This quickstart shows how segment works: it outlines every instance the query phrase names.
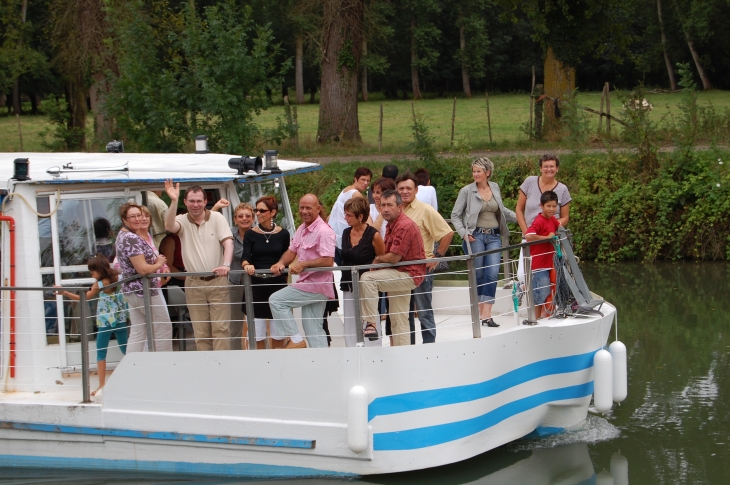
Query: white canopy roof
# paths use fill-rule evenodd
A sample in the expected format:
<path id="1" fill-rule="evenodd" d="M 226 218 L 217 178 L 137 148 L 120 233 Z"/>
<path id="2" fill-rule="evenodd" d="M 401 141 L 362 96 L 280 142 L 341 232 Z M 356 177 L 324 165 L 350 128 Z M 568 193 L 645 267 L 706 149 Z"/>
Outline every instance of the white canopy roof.
<path id="1" fill-rule="evenodd" d="M 63 184 L 83 182 L 108 183 L 139 182 L 161 183 L 166 179 L 172 179 L 177 182 L 221 182 L 233 180 L 249 180 L 253 181 L 319 170 L 322 166 L 312 163 L 278 159 L 278 166 L 283 174 L 273 174 L 265 170 L 260 174 L 253 172 L 238 176 L 236 171 L 228 167 L 228 159 L 240 157 L 236 155 L 214 154 L 99 153 L 14 153 L 0 153 L 0 180 L 10 180 L 14 173 L 14 160 L 20 158 L 29 158 L 29 175 L 31 180 L 18 183 L 45 184 Z"/>

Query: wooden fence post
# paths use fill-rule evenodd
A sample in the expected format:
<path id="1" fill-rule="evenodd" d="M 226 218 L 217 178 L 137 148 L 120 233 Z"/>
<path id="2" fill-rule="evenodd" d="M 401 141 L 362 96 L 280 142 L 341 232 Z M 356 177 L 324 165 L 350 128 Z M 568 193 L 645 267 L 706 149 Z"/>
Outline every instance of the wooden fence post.
<path id="1" fill-rule="evenodd" d="M 383 122 L 383 105 L 381 102 L 380 107 L 379 128 L 378 149 L 380 151 L 382 151 L 382 144 Z"/>
<path id="2" fill-rule="evenodd" d="M 491 144 L 492 142 L 492 138 L 491 121 L 490 112 L 488 91 L 485 91 L 486 103 L 487 116 L 488 126 L 489 138 Z"/>
<path id="3" fill-rule="evenodd" d="M 606 124 L 608 134 L 610 135 L 611 131 L 611 120 L 610 115 L 611 111 L 610 106 L 610 86 L 609 82 L 605 82 L 606 111 L 607 115 Z"/>
<path id="4" fill-rule="evenodd" d="M 604 113 L 604 105 L 606 90 L 605 84 L 604 84 L 601 97 L 599 113 L 599 118 L 598 133 L 600 134 L 602 130 L 602 126 Z"/>
<path id="5" fill-rule="evenodd" d="M 532 80 L 530 98 L 530 110 L 529 133 L 529 137 L 531 141 L 534 138 L 533 133 L 533 117 L 534 101 L 535 79 L 535 66 L 532 66 Z"/>
<path id="6" fill-rule="evenodd" d="M 451 129 L 451 139 L 450 146 L 454 146 L 453 145 L 455 130 L 455 121 L 456 107 L 457 99 L 458 98 L 454 97 L 453 102 L 452 116 Z"/>
<path id="7" fill-rule="evenodd" d="M 18 113 L 16 113 L 16 117 L 18 129 L 20 144 L 20 152 L 24 151 L 22 134 L 21 123 L 20 118 Z"/>
<path id="8" fill-rule="evenodd" d="M 534 106 L 535 122 L 535 126 L 534 131 L 536 140 L 542 140 L 542 128 L 544 101 L 540 102 L 536 102 Z M 543 84 L 536 84 L 535 88 L 535 92 L 534 96 L 539 99 L 543 95 L 544 91 Z"/>

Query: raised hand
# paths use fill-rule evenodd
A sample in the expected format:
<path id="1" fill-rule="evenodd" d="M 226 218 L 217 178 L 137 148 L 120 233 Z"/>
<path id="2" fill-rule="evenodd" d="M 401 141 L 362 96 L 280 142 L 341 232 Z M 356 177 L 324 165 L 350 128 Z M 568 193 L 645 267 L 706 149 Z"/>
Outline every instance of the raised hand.
<path id="1" fill-rule="evenodd" d="M 174 184 L 173 183 L 172 179 L 166 179 L 165 182 L 165 191 L 172 201 L 176 201 L 179 199 L 180 191 L 180 183 Z"/>

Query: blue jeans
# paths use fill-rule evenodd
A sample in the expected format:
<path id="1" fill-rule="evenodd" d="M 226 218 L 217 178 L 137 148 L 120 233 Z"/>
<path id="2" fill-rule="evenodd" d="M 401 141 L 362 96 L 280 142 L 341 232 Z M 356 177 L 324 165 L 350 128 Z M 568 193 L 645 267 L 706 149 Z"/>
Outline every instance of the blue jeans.
<path id="1" fill-rule="evenodd" d="M 477 292 L 480 303 L 489 303 L 494 304 L 501 257 L 500 251 L 475 258 L 476 277 L 477 283 Z M 470 243 L 472 254 L 484 251 L 501 248 L 501 239 L 499 234 L 487 234 L 475 232 L 472 236 L 476 239 Z M 464 254 L 469 254 L 466 246 L 467 242 L 465 240 L 462 244 Z"/>
<path id="2" fill-rule="evenodd" d="M 539 305 L 544 304 L 551 291 L 550 270 L 546 269 L 533 271 L 532 277 L 534 300 L 534 305 Z"/>
<path id="3" fill-rule="evenodd" d="M 97 361 L 106 361 L 108 345 L 113 332 L 116 336 L 117 342 L 122 354 L 126 354 L 126 347 L 128 340 L 128 328 L 125 324 L 117 327 L 99 327 L 97 334 L 97 338 L 96 342 L 97 348 Z"/>
<path id="4" fill-rule="evenodd" d="M 269 302 L 272 314 L 281 335 L 289 337 L 298 333 L 297 326 L 292 313 L 292 308 L 301 307 L 302 315 L 302 324 L 306 337 L 308 346 L 314 348 L 327 348 L 327 338 L 323 326 L 323 315 L 328 297 L 322 294 L 302 291 L 291 286 L 288 286 L 270 295 Z"/>
<path id="5" fill-rule="evenodd" d="M 429 272 L 424 278 L 421 284 L 412 291 L 411 301 L 415 303 L 418 313 L 422 334 L 423 343 L 434 343 L 436 338 L 436 330 L 435 319 L 433 314 L 432 303 L 433 273 Z M 411 342 L 415 344 L 415 330 L 414 311 L 409 311 L 409 324 L 411 332 Z"/>

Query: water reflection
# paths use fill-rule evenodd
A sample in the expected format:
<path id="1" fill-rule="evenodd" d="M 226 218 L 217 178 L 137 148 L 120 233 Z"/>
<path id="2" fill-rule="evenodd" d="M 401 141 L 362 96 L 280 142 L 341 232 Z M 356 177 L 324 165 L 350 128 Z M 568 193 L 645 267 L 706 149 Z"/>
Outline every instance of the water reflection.
<path id="1" fill-rule="evenodd" d="M 575 485 L 589 483 L 623 485 L 628 485 L 628 461 L 618 453 L 611 458 L 610 469 L 595 473 L 587 443 L 574 443 L 562 446 L 539 448 L 529 450 L 504 447 L 460 463 L 419 472 L 370 477 L 353 480 L 311 479 L 297 480 L 298 485 L 334 485 L 338 483 L 379 484 L 499 485 L 529 484 L 534 485 Z M 132 474 L 110 474 L 68 471 L 25 471 L 0 469 L 1 484 L 72 483 L 81 485 L 112 484 L 136 484 L 155 485 L 170 484 L 207 485 L 251 483 L 238 480 L 212 479 L 194 479 L 182 480 L 178 477 L 160 476 L 154 478 Z M 283 482 L 266 480 L 253 482 L 261 484 L 279 484 Z"/>

